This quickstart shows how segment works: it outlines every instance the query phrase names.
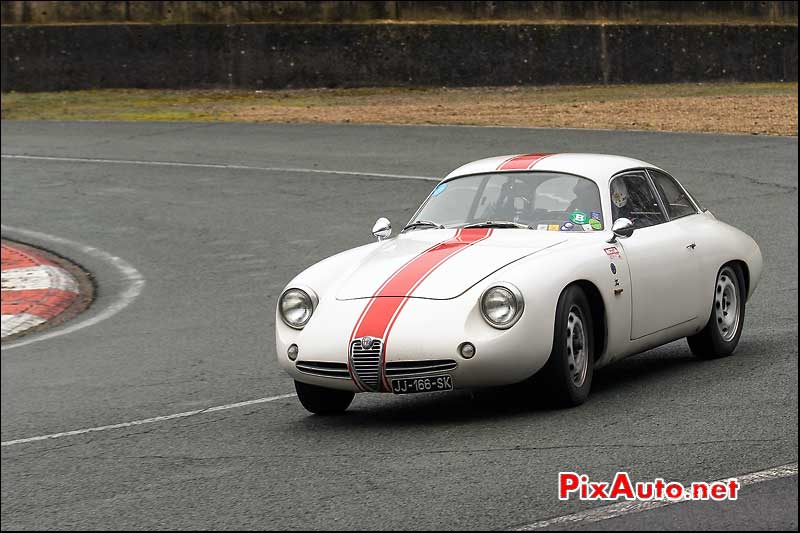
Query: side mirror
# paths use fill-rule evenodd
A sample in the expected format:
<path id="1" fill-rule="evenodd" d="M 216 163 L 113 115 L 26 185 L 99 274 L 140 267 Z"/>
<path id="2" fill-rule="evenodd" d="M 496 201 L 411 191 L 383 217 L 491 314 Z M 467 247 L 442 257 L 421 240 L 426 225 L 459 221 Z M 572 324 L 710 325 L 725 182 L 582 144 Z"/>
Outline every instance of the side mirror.
<path id="1" fill-rule="evenodd" d="M 628 238 L 634 233 L 634 224 L 629 218 L 619 218 L 612 224 L 612 231 L 613 235 L 606 241 L 610 243 L 616 242 L 617 238 Z"/>
<path id="2" fill-rule="evenodd" d="M 375 223 L 372 229 L 372 234 L 380 241 L 390 236 L 392 231 L 391 221 L 384 217 L 380 217 Z"/>

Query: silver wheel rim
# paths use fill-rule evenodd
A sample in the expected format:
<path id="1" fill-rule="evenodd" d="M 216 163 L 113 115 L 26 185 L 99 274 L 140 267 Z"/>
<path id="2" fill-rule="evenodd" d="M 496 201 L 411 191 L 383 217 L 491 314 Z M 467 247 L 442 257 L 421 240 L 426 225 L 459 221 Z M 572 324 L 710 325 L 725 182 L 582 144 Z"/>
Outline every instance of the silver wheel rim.
<path id="1" fill-rule="evenodd" d="M 586 334 L 581 311 L 577 306 L 571 306 L 568 316 L 566 343 L 567 358 L 570 375 L 573 383 L 576 387 L 581 387 L 586 379 L 588 364 L 588 357 L 586 343 Z"/>
<path id="2" fill-rule="evenodd" d="M 715 289 L 714 306 L 714 311 L 715 321 L 720 335 L 724 341 L 729 342 L 734 338 L 738 330 L 740 316 L 739 301 L 740 297 L 738 283 L 736 275 L 730 267 L 726 267 L 720 273 L 718 277 Z"/>

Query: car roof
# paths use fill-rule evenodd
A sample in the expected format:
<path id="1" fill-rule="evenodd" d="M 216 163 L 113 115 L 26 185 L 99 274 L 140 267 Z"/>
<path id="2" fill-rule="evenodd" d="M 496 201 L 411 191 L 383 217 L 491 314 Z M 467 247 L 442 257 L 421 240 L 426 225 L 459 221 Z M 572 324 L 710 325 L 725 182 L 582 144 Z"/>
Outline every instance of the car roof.
<path id="1" fill-rule="evenodd" d="M 585 177 L 595 181 L 600 185 L 607 185 L 609 180 L 615 175 L 623 171 L 636 168 L 659 168 L 643 161 L 623 156 L 602 154 L 580 153 L 559 153 L 553 154 L 533 153 L 490 157 L 474 161 L 461 166 L 448 174 L 444 180 L 466 175 L 495 172 L 519 171 L 523 170 L 558 172 L 572 174 Z"/>

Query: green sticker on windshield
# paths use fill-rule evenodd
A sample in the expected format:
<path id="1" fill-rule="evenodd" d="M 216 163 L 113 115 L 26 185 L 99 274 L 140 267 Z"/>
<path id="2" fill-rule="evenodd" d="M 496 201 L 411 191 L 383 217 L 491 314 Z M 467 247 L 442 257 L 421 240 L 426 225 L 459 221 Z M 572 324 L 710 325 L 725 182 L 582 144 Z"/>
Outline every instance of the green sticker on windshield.
<path id="1" fill-rule="evenodd" d="M 579 210 L 574 210 L 570 215 L 570 221 L 575 224 L 582 225 L 587 223 L 589 219 L 588 215 L 584 212 Z"/>
<path id="2" fill-rule="evenodd" d="M 602 222 L 595 218 L 590 218 L 588 224 L 595 230 L 601 230 L 602 228 Z"/>

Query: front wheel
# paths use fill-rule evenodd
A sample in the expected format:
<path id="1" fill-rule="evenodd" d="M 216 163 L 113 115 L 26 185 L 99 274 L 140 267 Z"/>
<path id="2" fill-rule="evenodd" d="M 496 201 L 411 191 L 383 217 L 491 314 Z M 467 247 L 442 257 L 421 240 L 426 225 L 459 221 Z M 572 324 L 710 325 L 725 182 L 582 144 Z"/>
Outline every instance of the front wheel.
<path id="1" fill-rule="evenodd" d="M 593 322 L 589 302 L 583 290 L 577 284 L 567 288 L 560 297 L 556 309 L 553 346 L 548 362 L 536 377 L 535 383 L 540 383 L 547 391 L 556 404 L 562 407 L 572 407 L 584 403 L 588 397 L 593 377 L 594 353 Z"/>
<path id="2" fill-rule="evenodd" d="M 327 415 L 341 413 L 348 408 L 356 393 L 326 388 L 295 381 L 295 386 L 298 398 L 305 409 L 315 414 L 322 415 Z"/>
<path id="3" fill-rule="evenodd" d="M 710 318 L 703 330 L 695 335 L 686 338 L 693 354 L 701 359 L 712 359 L 731 355 L 738 344 L 742 331 L 745 313 L 745 283 L 741 267 L 736 264 L 726 264 L 719 271 L 714 288 L 713 299 L 713 306 Z"/>

